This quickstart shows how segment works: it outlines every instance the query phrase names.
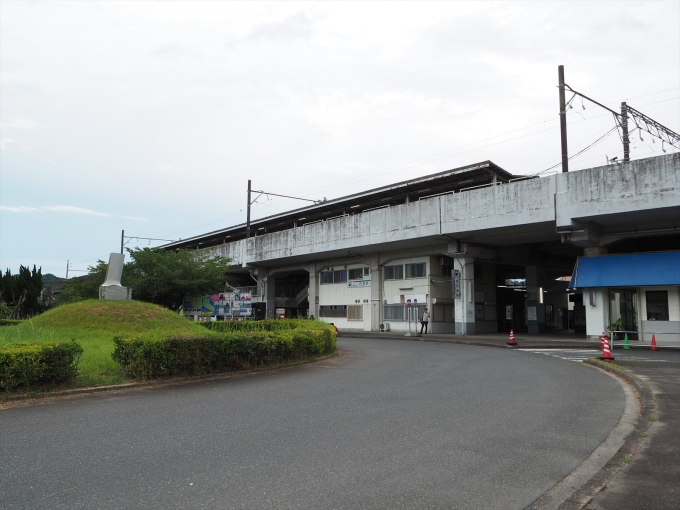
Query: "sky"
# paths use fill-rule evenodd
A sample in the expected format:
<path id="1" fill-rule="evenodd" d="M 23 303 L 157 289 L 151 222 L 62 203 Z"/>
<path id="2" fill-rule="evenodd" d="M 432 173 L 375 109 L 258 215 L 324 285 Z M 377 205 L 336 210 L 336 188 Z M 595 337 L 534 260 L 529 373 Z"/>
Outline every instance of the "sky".
<path id="1" fill-rule="evenodd" d="M 70 278 L 120 250 L 121 235 L 178 240 L 245 222 L 247 180 L 251 178 L 253 189 L 315 200 L 335 198 L 400 181 L 488 160 L 516 175 L 551 174 L 560 160 L 558 65 L 565 65 L 566 84 L 617 111 L 622 100 L 676 132 L 680 132 L 680 1 L 464 2 L 280 2 L 30 1 L 0 0 L 0 268 L 17 272 L 21 263 L 64 278 L 68 261 Z M 570 155 L 590 145 L 615 127 L 612 114 L 576 97 L 567 116 Z M 571 170 L 604 165 L 607 157 L 622 156 L 621 141 L 615 130 L 570 163 Z M 306 202 L 263 196 L 252 206 L 253 219 L 304 206 Z M 661 143 L 637 132 L 632 135 L 632 159 L 662 155 Z M 160 246 L 164 241 L 126 239 L 126 247 Z"/>

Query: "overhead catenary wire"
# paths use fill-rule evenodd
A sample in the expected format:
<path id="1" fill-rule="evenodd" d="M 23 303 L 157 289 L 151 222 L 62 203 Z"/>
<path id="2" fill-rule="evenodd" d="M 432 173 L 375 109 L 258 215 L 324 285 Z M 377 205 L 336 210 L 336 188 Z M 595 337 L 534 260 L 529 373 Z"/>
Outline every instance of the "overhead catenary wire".
<path id="1" fill-rule="evenodd" d="M 307 193 L 324 190 L 337 189 L 339 184 L 346 182 L 354 183 L 369 180 L 381 174 L 395 169 L 408 170 L 419 166 L 423 162 L 433 163 L 472 152 L 481 149 L 491 147 L 557 129 L 558 125 L 516 137 L 489 144 L 487 143 L 492 140 L 551 122 L 555 122 L 559 119 L 555 117 L 489 137 L 454 148 L 418 158 L 396 165 L 389 166 L 373 172 L 364 173 L 364 178 L 358 180 L 354 178 L 339 180 L 329 185 L 319 186 L 301 190 Z M 167 236 L 189 231 L 236 217 L 243 213 L 239 211 L 229 215 L 197 225 L 168 233 Z M 680 89 L 680 87 L 675 87 L 632 97 L 627 100 L 650 96 Z M 571 121 L 569 125 L 575 124 L 603 117 L 611 113 L 587 117 Z M 569 160 L 577 157 L 608 136 L 616 127 L 597 140 L 589 147 L 570 157 Z M 680 95 L 675 97 L 640 105 L 640 107 L 649 106 L 679 99 Z M 449 153 L 477 145 L 486 143 L 482 146 L 453 154 Z M 560 165 L 558 164 L 531 175 L 540 175 Z M 572 103 L 577 94 L 570 99 L 568 104 Z M 253 210 L 259 210 L 263 208 L 254 206 Z M 286 203 L 291 200 L 282 200 L 280 204 Z M 447 155 L 437 159 L 430 159 L 447 154 Z M 615 104 L 618 102 L 607 102 L 606 104 Z"/>
<path id="2" fill-rule="evenodd" d="M 599 138 L 587 146 L 571 156 L 567 159 L 571 160 L 575 158 L 589 150 L 601 141 L 607 137 L 614 131 L 618 129 L 618 126 L 615 126 L 612 128 Z M 530 175 L 527 177 L 533 177 L 541 175 L 561 165 L 562 163 L 561 161 L 555 165 L 544 170 Z"/>

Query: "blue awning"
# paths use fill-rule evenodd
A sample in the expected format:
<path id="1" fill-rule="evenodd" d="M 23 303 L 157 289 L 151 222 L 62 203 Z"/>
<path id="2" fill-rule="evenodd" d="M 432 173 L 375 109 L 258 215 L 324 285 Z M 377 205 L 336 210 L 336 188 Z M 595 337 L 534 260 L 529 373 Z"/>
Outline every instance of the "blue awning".
<path id="1" fill-rule="evenodd" d="M 680 251 L 641 253 L 618 255 L 611 255 L 591 257 L 579 257 L 573 272 L 571 281 L 568 288 L 628 287 L 680 285 Z"/>

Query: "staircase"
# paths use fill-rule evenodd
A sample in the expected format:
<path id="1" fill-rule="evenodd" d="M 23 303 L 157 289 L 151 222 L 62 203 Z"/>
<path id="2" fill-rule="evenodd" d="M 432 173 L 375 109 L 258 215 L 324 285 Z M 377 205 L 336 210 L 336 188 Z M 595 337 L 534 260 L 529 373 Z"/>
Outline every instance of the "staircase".
<path id="1" fill-rule="evenodd" d="M 308 285 L 304 285 L 296 294 L 295 299 L 296 307 L 299 307 L 304 301 L 308 299 L 309 287 Z"/>

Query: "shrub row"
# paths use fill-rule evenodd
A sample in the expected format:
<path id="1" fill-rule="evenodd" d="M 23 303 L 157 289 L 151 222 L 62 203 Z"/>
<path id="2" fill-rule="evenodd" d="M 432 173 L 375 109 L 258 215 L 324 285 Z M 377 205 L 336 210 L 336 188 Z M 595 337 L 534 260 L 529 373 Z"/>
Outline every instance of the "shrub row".
<path id="1" fill-rule="evenodd" d="M 0 327 L 5 326 L 9 326 L 21 324 L 25 320 L 11 319 L 0 319 Z"/>
<path id="2" fill-rule="evenodd" d="M 287 331 L 299 329 L 324 329 L 328 327 L 326 323 L 319 321 L 303 319 L 295 319 L 277 320 L 267 319 L 265 320 L 227 321 L 200 322 L 200 324 L 208 329 L 219 332 L 226 332 L 247 331 L 251 332 L 274 331 Z"/>
<path id="3" fill-rule="evenodd" d="M 331 352 L 335 349 L 336 341 L 335 333 L 326 327 L 322 329 L 298 329 L 289 331 L 267 332 L 233 332 L 194 337 L 168 337 L 162 338 L 144 337 L 130 338 L 118 337 L 114 338 L 114 350 L 112 357 L 120 366 L 126 376 L 141 379 L 169 376 L 189 376 L 223 372 L 273 364 L 299 359 Z"/>
<path id="4" fill-rule="evenodd" d="M 83 350 L 80 345 L 73 341 L 72 342 L 52 343 L 14 344 L 0 348 L 0 390 L 7 391 L 22 389 L 27 390 L 69 382 L 78 375 L 78 363 Z"/>

